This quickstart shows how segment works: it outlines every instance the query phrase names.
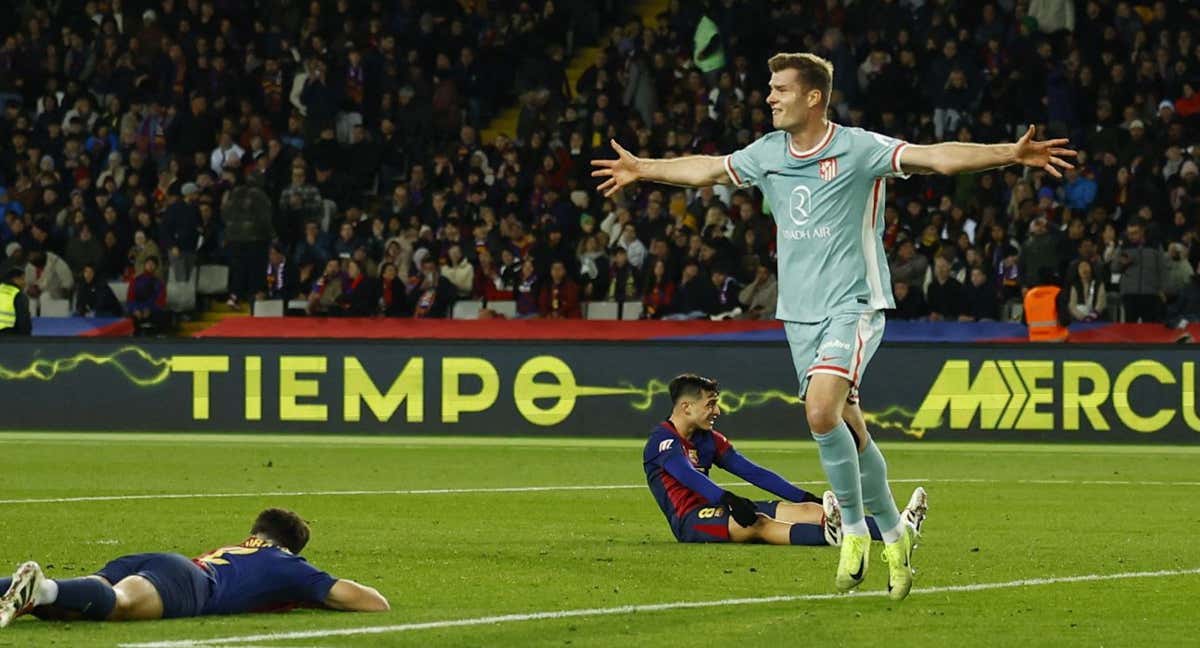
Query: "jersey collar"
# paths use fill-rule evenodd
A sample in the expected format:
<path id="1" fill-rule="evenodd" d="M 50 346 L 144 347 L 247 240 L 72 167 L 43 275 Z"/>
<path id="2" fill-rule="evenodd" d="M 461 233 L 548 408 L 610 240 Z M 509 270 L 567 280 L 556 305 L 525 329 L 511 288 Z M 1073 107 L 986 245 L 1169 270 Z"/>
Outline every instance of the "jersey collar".
<path id="1" fill-rule="evenodd" d="M 805 151 L 800 151 L 796 149 L 791 134 L 787 133 L 787 146 L 789 154 L 794 158 L 799 159 L 807 159 L 812 157 L 824 150 L 832 140 L 836 130 L 836 125 L 831 120 L 827 127 L 825 134 L 817 145 Z"/>

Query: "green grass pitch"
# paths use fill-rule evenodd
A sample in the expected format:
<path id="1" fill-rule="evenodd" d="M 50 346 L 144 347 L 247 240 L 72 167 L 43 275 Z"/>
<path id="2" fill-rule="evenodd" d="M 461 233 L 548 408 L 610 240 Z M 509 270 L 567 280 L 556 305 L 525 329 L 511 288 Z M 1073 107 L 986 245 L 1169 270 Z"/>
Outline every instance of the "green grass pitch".
<path id="1" fill-rule="evenodd" d="M 312 521 L 313 537 L 305 556 L 332 573 L 375 585 L 391 600 L 392 612 L 375 615 L 310 611 L 127 624 L 51 623 L 22 618 L 0 633 L 0 646 L 109 646 L 165 642 L 169 645 L 340 646 L 574 646 L 860 645 L 913 646 L 1012 645 L 1194 646 L 1200 627 L 1200 448 L 885 443 L 898 501 L 920 482 L 929 490 L 931 506 L 925 537 L 915 556 L 918 578 L 911 598 L 897 605 L 880 596 L 832 597 L 835 549 L 676 544 L 644 484 L 638 440 L 572 440 L 7 433 L 0 436 L 0 563 L 5 571 L 28 559 L 38 559 L 53 578 L 85 575 L 119 554 L 172 550 L 189 555 L 242 540 L 256 511 L 271 504 L 293 508 Z M 738 447 L 752 458 L 815 491 L 824 487 L 812 442 L 744 442 Z M 589 609 L 591 613 L 457 625 L 435 623 Z M 877 594 L 884 588 L 885 572 L 877 545 L 864 591 Z M 614 611 L 621 606 L 728 600 L 754 599 L 721 605 Z M 394 492 L 465 488 L 471 492 Z M 112 499 L 33 502 L 99 496 Z M 585 488 L 517 490 L 536 486 Z M 737 481 L 718 472 L 722 484 Z"/>

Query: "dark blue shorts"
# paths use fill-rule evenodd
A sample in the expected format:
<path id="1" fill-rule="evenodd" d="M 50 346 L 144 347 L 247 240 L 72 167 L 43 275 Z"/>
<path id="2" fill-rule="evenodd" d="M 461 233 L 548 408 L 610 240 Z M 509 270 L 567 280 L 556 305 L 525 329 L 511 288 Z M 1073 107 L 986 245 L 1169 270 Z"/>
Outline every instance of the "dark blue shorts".
<path id="1" fill-rule="evenodd" d="M 718 543 L 730 541 L 728 526 L 728 511 L 724 505 L 699 507 L 672 522 L 672 529 L 678 541 L 688 543 Z M 778 501 L 756 501 L 756 506 L 759 512 L 771 517 L 775 517 Z"/>
<path id="2" fill-rule="evenodd" d="M 140 576 L 148 580 L 159 593 L 163 607 L 163 618 L 195 617 L 200 615 L 212 592 L 213 580 L 208 573 L 184 556 L 170 553 L 144 553 L 120 557 L 110 562 L 95 574 L 115 585 L 128 576 Z"/>

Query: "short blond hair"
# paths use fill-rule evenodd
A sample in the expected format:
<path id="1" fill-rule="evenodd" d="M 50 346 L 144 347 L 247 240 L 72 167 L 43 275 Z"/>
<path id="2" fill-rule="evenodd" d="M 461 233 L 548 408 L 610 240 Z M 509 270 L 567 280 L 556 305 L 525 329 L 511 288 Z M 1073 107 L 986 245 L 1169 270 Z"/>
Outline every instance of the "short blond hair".
<path id="1" fill-rule="evenodd" d="M 823 104 L 827 106 L 830 100 L 832 89 L 833 66 L 830 61 L 812 53 L 803 52 L 801 53 L 777 53 L 768 60 L 768 66 L 772 74 L 787 69 L 795 69 L 798 73 L 800 84 L 806 89 L 815 89 L 821 91 Z"/>

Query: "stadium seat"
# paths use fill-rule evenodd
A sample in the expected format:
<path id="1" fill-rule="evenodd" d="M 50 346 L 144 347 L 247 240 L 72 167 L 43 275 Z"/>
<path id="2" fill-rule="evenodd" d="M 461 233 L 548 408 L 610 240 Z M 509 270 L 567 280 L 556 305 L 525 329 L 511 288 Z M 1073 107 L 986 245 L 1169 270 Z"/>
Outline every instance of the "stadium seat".
<path id="1" fill-rule="evenodd" d="M 228 292 L 229 268 L 223 265 L 203 265 L 198 267 L 198 275 L 196 288 L 196 292 L 201 295 L 220 295 Z"/>
<path id="2" fill-rule="evenodd" d="M 115 280 L 107 282 L 109 287 L 122 307 L 126 306 L 129 285 L 128 282 L 120 280 Z"/>
<path id="3" fill-rule="evenodd" d="M 71 299 L 60 299 L 44 295 L 38 299 L 41 317 L 67 317 L 71 315 Z"/>
<path id="4" fill-rule="evenodd" d="M 508 318 L 514 318 L 517 314 L 515 301 L 492 301 L 488 303 L 487 307 L 498 314 Z"/>
<path id="5" fill-rule="evenodd" d="M 626 302 L 622 308 L 616 301 L 598 301 L 587 304 L 586 318 L 594 320 L 635 320 L 640 318 L 642 311 L 642 304 L 638 302 Z"/>
<path id="6" fill-rule="evenodd" d="M 255 317 L 280 317 L 284 316 L 285 305 L 283 301 L 279 299 L 273 299 L 269 300 L 258 300 L 253 303 L 252 315 Z"/>
<path id="7" fill-rule="evenodd" d="M 166 286 L 166 309 L 176 312 L 186 312 L 195 310 L 197 293 L 197 270 L 193 269 L 188 277 L 178 280 L 177 281 L 173 273 L 169 274 Z"/>
<path id="8" fill-rule="evenodd" d="M 478 314 L 482 307 L 482 302 L 477 300 L 463 300 L 454 303 L 451 315 L 452 319 L 478 319 Z"/>

